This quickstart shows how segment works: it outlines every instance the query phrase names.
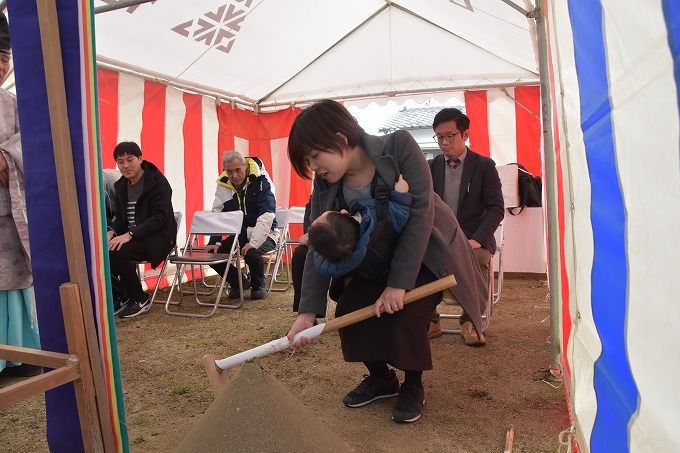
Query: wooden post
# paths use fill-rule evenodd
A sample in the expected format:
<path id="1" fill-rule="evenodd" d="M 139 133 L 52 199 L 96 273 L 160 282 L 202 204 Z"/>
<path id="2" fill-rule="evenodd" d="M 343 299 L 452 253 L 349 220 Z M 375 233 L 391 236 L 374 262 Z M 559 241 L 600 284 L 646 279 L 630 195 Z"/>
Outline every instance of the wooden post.
<path id="1" fill-rule="evenodd" d="M 109 405 L 94 321 L 91 296 L 85 257 L 77 192 L 75 182 L 65 88 L 58 21 L 55 0 L 37 0 L 37 7 L 41 38 L 49 112 L 61 211 L 70 280 L 76 284 L 79 291 L 87 345 L 95 391 L 99 422 L 106 452 L 115 452 L 115 446 L 111 421 L 109 414 Z"/>
<path id="2" fill-rule="evenodd" d="M 60 286 L 60 293 L 69 353 L 79 358 L 81 374 L 80 379 L 74 382 L 75 393 L 85 452 L 104 452 L 104 447 L 97 409 L 92 369 L 92 363 L 89 357 L 83 317 L 77 284 L 67 283 Z"/>

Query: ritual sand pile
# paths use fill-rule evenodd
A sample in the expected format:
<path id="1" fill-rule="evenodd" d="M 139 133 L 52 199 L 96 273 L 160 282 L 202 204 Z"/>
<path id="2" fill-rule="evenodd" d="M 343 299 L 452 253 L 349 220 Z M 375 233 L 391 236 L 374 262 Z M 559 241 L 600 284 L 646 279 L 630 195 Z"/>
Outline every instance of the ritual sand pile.
<path id="1" fill-rule="evenodd" d="M 296 451 L 308 453 L 331 451 L 335 453 L 352 452 L 347 444 L 316 417 L 312 411 L 305 406 L 280 382 L 274 377 L 264 372 L 256 363 L 246 363 L 237 373 L 197 422 L 175 451 L 179 453 L 212 452 L 256 452 L 287 453 Z"/>

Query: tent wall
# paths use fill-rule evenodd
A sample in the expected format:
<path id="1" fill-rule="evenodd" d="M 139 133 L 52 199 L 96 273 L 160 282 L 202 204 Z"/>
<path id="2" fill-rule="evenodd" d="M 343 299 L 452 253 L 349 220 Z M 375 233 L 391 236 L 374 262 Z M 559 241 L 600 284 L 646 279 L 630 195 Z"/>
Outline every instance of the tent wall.
<path id="1" fill-rule="evenodd" d="M 535 175 L 542 175 L 541 159 L 540 90 L 538 86 L 524 86 L 511 88 L 465 91 L 466 112 L 471 121 L 470 134 L 470 147 L 477 152 L 493 159 L 497 165 L 519 162 Z"/>
<path id="2" fill-rule="evenodd" d="M 276 186 L 277 204 L 282 207 L 305 205 L 312 186 L 293 172 L 287 157 L 287 135 L 292 124 L 300 109 L 289 108 L 270 113 L 258 113 L 233 107 L 226 103 L 216 104 L 213 98 L 183 92 L 159 83 L 100 68 L 98 72 L 103 160 L 105 168 L 115 167 L 111 152 L 118 141 L 131 140 L 140 143 L 145 158 L 155 163 L 167 176 L 173 188 L 173 206 L 185 214 L 177 238 L 181 244 L 186 237 L 186 226 L 190 224 L 193 212 L 210 208 L 214 197 L 215 181 L 221 166 L 221 153 L 233 149 L 262 159 Z M 494 159 L 498 165 L 520 162 L 536 175 L 541 174 L 540 141 L 540 91 L 535 85 L 511 88 L 465 92 L 466 109 L 472 123 L 471 148 Z M 521 217 L 508 219 L 506 233 L 509 254 L 505 254 L 505 270 L 512 272 L 545 272 L 545 249 L 541 235 L 527 237 L 526 231 L 542 231 L 542 217 L 539 213 L 526 211 Z M 151 287 L 155 282 L 154 272 L 149 272 L 146 284 Z"/>
<path id="3" fill-rule="evenodd" d="M 287 158 L 287 134 L 300 109 L 287 109 L 273 113 L 258 114 L 234 108 L 227 104 L 218 104 L 211 98 L 182 92 L 162 84 L 127 75 L 102 69 L 98 70 L 103 162 L 105 168 L 114 168 L 112 153 L 115 144 L 126 139 L 140 143 L 145 158 L 155 163 L 165 174 L 173 189 L 173 206 L 185 214 L 178 235 L 181 242 L 186 238 L 186 226 L 190 224 L 193 212 L 211 208 L 215 191 L 215 182 L 221 171 L 221 157 L 224 151 L 235 149 L 246 155 L 261 157 L 276 184 L 277 205 L 284 207 L 305 204 L 311 192 L 311 182 L 294 175 Z"/>
<path id="4" fill-rule="evenodd" d="M 555 123 L 559 128 L 562 203 L 571 209 L 564 210 L 563 273 L 569 277 L 563 304 L 566 375 L 577 438 L 582 451 L 680 451 L 680 433 L 677 429 L 677 410 L 680 400 L 675 384 L 680 378 L 680 356 L 673 350 L 680 341 L 678 294 L 680 281 L 668 275 L 680 266 L 675 239 L 680 217 L 680 123 L 678 82 L 680 62 L 680 7 L 673 1 L 637 2 L 563 0 L 551 3 L 549 13 L 553 79 L 553 100 L 557 115 Z"/>

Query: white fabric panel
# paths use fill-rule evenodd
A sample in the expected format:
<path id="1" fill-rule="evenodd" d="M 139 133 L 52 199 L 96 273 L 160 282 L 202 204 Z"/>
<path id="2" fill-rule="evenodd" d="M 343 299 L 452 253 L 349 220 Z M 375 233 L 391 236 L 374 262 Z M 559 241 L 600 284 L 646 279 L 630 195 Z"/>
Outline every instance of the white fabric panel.
<path id="1" fill-rule="evenodd" d="M 240 234 L 243 218 L 243 212 L 239 210 L 235 211 L 215 213 L 211 211 L 196 211 L 192 219 L 192 223 L 190 229 L 190 233 L 205 234 Z"/>
<path id="2" fill-rule="evenodd" d="M 519 206 L 520 202 L 518 182 L 518 165 L 501 165 L 496 167 L 498 172 L 502 187 L 502 190 L 505 208 L 509 208 Z"/>
<path id="3" fill-rule="evenodd" d="M 221 171 L 221 164 L 218 147 L 218 135 L 219 125 L 217 115 L 216 107 L 214 99 L 204 96 L 202 99 L 202 134 L 203 194 L 203 209 L 210 209 L 213 202 L 216 182 L 215 182 Z"/>
<path id="4" fill-rule="evenodd" d="M 249 141 L 246 139 L 240 137 L 234 136 L 234 150 L 237 151 L 244 156 L 249 156 Z M 223 150 L 226 151 L 228 150 Z"/>
<path id="5" fill-rule="evenodd" d="M 627 325 L 627 350 L 631 368 L 639 393 L 638 413 L 630 426 L 630 451 L 678 451 L 680 447 L 680 431 L 678 427 L 678 410 L 680 398 L 676 385 L 680 378 L 680 354 L 672 350 L 680 343 L 680 304 L 680 279 L 666 277 L 680 268 L 680 257 L 677 247 L 669 246 L 677 235 L 680 217 L 679 145 L 680 141 L 677 91 L 673 64 L 660 1 L 638 2 L 631 0 L 604 0 L 603 4 L 605 39 L 609 44 L 607 51 L 610 94 L 618 168 L 627 214 L 628 302 Z M 663 184 L 652 184 L 655 180 Z"/>
<path id="6" fill-rule="evenodd" d="M 568 159 L 569 171 L 563 171 L 563 192 L 570 192 L 573 206 L 565 205 L 567 218 L 565 236 L 565 252 L 568 270 L 574 269 L 569 275 L 570 305 L 573 323 L 568 355 L 572 373 L 570 387 L 577 436 L 581 450 L 587 452 L 597 409 L 597 404 L 593 385 L 594 361 L 599 357 L 602 348 L 595 326 L 591 306 L 591 275 L 594 250 L 592 228 L 590 217 L 591 195 L 589 175 L 581 126 L 579 91 L 574 55 L 573 38 L 566 1 L 550 2 L 552 9 L 550 22 L 553 32 L 551 36 L 556 80 L 562 84 L 555 88 L 561 121 L 558 125 L 563 159 Z M 560 96 L 560 91 L 566 94 Z M 562 334 L 569 335 L 569 331 Z"/>
<path id="7" fill-rule="evenodd" d="M 393 2 L 408 9 L 441 26 L 458 36 L 479 46 L 489 52 L 533 72 L 538 74 L 538 63 L 535 56 L 531 37 L 530 20 L 501 1 L 493 0 L 451 0 L 447 2 L 443 2 L 416 0 L 398 0 Z M 526 8 L 526 2 L 519 0 L 512 0 L 517 4 Z"/>
<path id="8" fill-rule="evenodd" d="M 142 115 L 142 111 L 144 103 L 144 80 L 140 78 L 119 73 L 118 78 L 118 138 L 117 142 L 126 141 L 131 141 L 141 144 Z"/>
<path id="9" fill-rule="evenodd" d="M 487 91 L 488 116 L 489 142 L 491 157 L 497 165 L 504 165 L 510 163 L 517 162 L 516 143 L 516 130 L 515 107 L 514 100 L 510 97 L 514 97 L 514 89 L 507 89 L 509 96 L 499 89 L 491 89 Z"/>
<path id="10" fill-rule="evenodd" d="M 365 24 L 274 93 L 272 99 L 291 100 L 307 97 L 315 98 L 353 95 L 358 90 L 373 93 L 430 89 L 434 91 L 494 83 L 514 83 L 518 80 L 537 80 L 535 75 L 501 59 L 450 33 L 396 8 L 389 8 Z M 423 43 L 436 43 L 436 52 L 423 52 Z M 347 71 L 342 68 L 361 68 L 360 71 Z M 466 62 L 462 71 L 461 61 Z M 523 74 L 518 78 L 518 72 Z"/>
<path id="11" fill-rule="evenodd" d="M 514 216 L 506 212 L 504 220 L 504 237 L 503 264 L 505 272 L 540 273 L 546 273 L 546 251 L 544 241 L 536 238 L 543 238 L 543 217 L 542 208 L 534 208 L 526 207 L 521 214 Z M 496 255 L 495 263 L 496 269 L 498 265 Z"/>
<path id="12" fill-rule="evenodd" d="M 291 166 L 287 153 L 287 148 L 288 138 L 274 139 L 270 140 L 270 148 L 272 165 L 271 176 L 276 186 L 276 203 L 277 207 L 282 207 L 286 208 L 289 206 L 290 194 Z"/>
<path id="13" fill-rule="evenodd" d="M 313 0 L 193 0 L 163 0 L 135 6 L 95 16 L 98 57 L 101 61 L 177 82 L 213 90 L 251 102 L 260 100 L 299 101 L 312 98 L 348 95 L 361 97 L 401 90 L 437 90 L 504 83 L 539 81 L 530 20 L 498 0 L 404 0 L 392 2 L 381 0 L 347 0 L 340 2 L 320 2 Z M 296 80 L 279 91 L 281 86 L 295 76 Z M 95 7 L 104 1 L 96 0 Z"/>
<path id="14" fill-rule="evenodd" d="M 184 146 L 183 127 L 186 110 L 182 92 L 169 87 L 166 90 L 165 108 L 164 173 L 172 188 L 172 203 L 175 211 L 180 211 L 184 214 L 186 207 L 186 189 L 184 171 Z M 183 216 L 177 232 L 177 244 L 183 244 L 186 236 L 185 214 Z"/>
<path id="15" fill-rule="evenodd" d="M 223 88 L 230 92 L 244 94 L 251 99 L 261 98 L 298 72 L 384 4 L 383 0 L 346 0 L 342 2 L 318 2 L 314 0 L 280 0 L 273 2 L 269 1 L 253 2 L 228 54 L 213 48 L 200 57 L 199 61 L 185 72 L 182 77 L 191 80 L 196 80 L 205 85 Z M 191 2 L 191 7 L 187 8 L 187 2 L 177 1 L 186 10 L 179 16 L 186 19 L 176 20 L 173 26 L 185 20 L 199 17 L 225 4 L 225 0 L 202 0 L 203 7 L 194 6 L 195 2 Z M 170 40 L 165 46 L 172 48 L 179 40 L 185 46 L 205 52 L 208 47 L 201 43 L 197 44 L 175 33 L 164 31 L 170 28 L 166 26 L 157 31 Z M 193 58 L 178 62 L 175 74 L 193 62 Z M 240 3 L 239 8 L 245 8 L 244 3 Z M 317 85 L 323 85 L 323 81 L 317 81 Z M 230 81 L 225 88 L 225 81 Z"/>

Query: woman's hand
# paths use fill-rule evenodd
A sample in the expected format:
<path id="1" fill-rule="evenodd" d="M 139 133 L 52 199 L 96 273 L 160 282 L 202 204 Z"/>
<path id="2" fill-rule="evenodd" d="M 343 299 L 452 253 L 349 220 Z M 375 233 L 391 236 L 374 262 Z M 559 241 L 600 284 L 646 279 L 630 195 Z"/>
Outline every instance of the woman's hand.
<path id="1" fill-rule="evenodd" d="M 384 311 L 391 314 L 400 310 L 403 309 L 403 301 L 405 293 L 405 289 L 390 287 L 388 285 L 374 304 L 374 309 L 377 317 L 380 317 L 381 312 L 380 311 L 381 307 L 384 307 Z"/>
<path id="2" fill-rule="evenodd" d="M 289 342 L 292 344 L 294 337 L 297 333 L 313 326 L 316 315 L 313 313 L 300 313 L 294 322 L 289 331 L 287 335 Z M 303 347 L 311 342 L 308 338 L 304 336 L 300 338 L 298 343 L 293 346 L 297 347 Z"/>

